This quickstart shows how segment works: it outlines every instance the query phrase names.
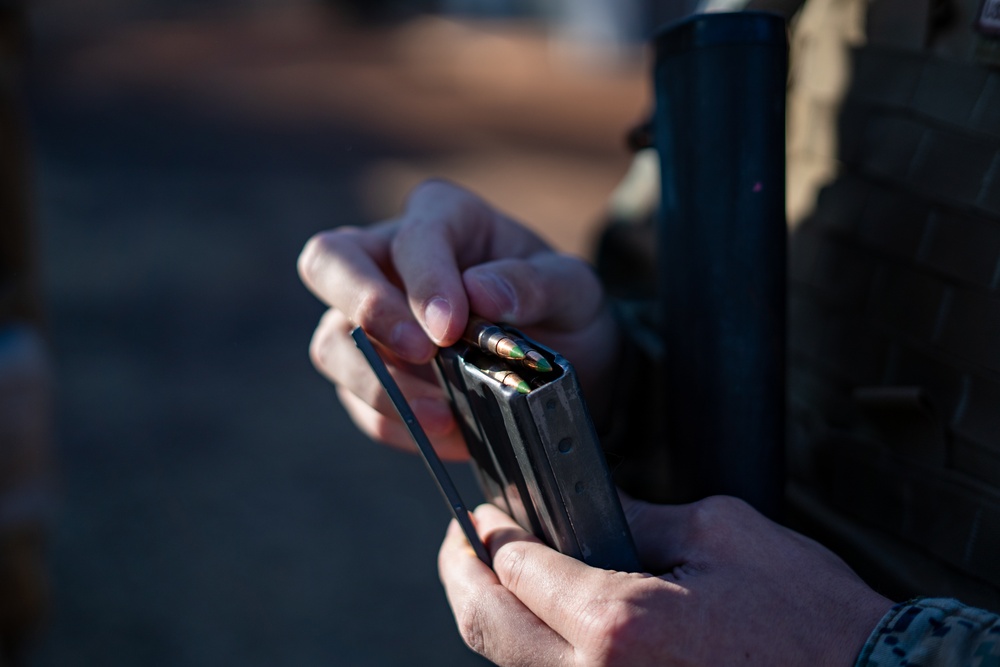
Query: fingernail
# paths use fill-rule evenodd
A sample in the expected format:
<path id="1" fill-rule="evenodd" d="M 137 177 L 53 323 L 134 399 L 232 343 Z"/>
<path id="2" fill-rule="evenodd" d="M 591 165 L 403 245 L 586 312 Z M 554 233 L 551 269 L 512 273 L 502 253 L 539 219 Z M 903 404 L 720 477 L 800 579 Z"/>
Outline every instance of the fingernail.
<path id="1" fill-rule="evenodd" d="M 483 289 L 486 296 L 492 300 L 502 317 L 499 319 L 512 319 L 515 313 L 517 305 L 517 298 L 512 285 L 505 279 L 494 273 L 488 271 L 484 271 L 475 275 L 475 278 Z"/>
<path id="2" fill-rule="evenodd" d="M 425 361 L 430 354 L 430 346 L 425 334 L 415 322 L 405 321 L 396 325 L 391 334 L 391 342 L 394 351 L 406 360 L 417 363 Z"/>
<path id="3" fill-rule="evenodd" d="M 440 343 L 445 339 L 452 316 L 452 309 L 447 300 L 441 297 L 434 297 L 426 305 L 424 311 L 424 318 L 426 327 L 431 337 L 436 342 Z"/>

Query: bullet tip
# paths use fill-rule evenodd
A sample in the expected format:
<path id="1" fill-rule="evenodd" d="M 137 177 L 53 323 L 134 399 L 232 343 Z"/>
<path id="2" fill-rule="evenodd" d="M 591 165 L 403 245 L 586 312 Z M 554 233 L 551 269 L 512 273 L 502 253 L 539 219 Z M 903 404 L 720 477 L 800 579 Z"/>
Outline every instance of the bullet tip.
<path id="1" fill-rule="evenodd" d="M 526 381 L 522 380 L 517 384 L 516 388 L 519 393 L 524 394 L 530 393 L 531 389 L 529 385 Z"/>
<path id="2" fill-rule="evenodd" d="M 525 358 L 525 353 L 523 349 L 518 345 L 514 345 L 509 351 L 509 358 L 517 360 Z"/>

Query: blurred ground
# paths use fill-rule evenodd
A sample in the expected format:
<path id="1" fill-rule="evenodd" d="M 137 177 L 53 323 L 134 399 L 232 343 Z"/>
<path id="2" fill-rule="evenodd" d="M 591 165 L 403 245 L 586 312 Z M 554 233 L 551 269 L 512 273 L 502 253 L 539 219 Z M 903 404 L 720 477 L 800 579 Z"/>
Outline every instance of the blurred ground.
<path id="1" fill-rule="evenodd" d="M 603 201 L 625 166 L 622 132 L 646 110 L 641 62 L 580 70 L 552 58 L 550 47 L 537 27 L 433 20 L 360 30 L 307 4 L 259 3 L 253 11 L 193 12 L 167 19 L 122 9 L 127 3 L 106 3 L 105 13 L 89 14 L 54 0 L 39 9 L 37 56 L 29 78 L 39 216 L 57 372 L 58 440 L 62 502 L 52 542 L 55 613 L 32 663 L 41 667 L 73 665 L 483 665 L 461 645 L 436 578 L 435 556 L 448 514 L 419 460 L 368 444 L 345 419 L 332 390 L 310 367 L 305 347 L 323 308 L 297 283 L 294 258 L 307 237 L 322 228 L 363 222 L 396 210 L 410 184 L 430 173 L 452 177 L 534 224 L 564 250 L 585 253 Z M 463 486 L 471 488 L 466 469 L 456 467 Z"/>
<path id="2" fill-rule="evenodd" d="M 553 44 L 541 28 L 526 21 L 479 21 L 426 17 L 395 25 L 358 28 L 310 3 L 293 6 L 233 16 L 226 14 L 197 21 L 138 21 L 106 30 L 59 56 L 51 74 L 61 87 L 97 101 L 152 96 L 187 114 L 229 122 L 236 120 L 269 128 L 337 127 L 347 131 L 344 150 L 365 137 L 375 137 L 408 157 L 359 163 L 366 211 L 372 218 L 395 214 L 409 188 L 430 174 L 460 181 L 541 230 L 566 250 L 583 253 L 605 199 L 626 166 L 623 133 L 647 114 L 646 72 L 641 57 L 602 65 L 598 55 L 584 56 Z"/>

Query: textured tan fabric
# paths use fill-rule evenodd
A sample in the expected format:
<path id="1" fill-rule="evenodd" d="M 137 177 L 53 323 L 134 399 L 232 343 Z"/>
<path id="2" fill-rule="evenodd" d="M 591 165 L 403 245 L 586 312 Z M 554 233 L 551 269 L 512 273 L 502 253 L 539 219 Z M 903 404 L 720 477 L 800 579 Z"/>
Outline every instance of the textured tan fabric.
<path id="1" fill-rule="evenodd" d="M 916 39 L 886 36 L 891 17 L 881 16 L 860 34 L 868 6 L 836 0 L 811 0 L 801 17 L 795 43 L 800 52 L 790 102 L 790 170 L 798 170 L 803 159 L 830 181 L 793 237 L 791 256 L 791 389 L 795 435 L 791 450 L 794 505 L 813 522 L 824 526 L 837 550 L 854 555 L 851 562 L 892 594 L 956 595 L 976 604 L 996 607 L 1000 598 L 1000 392 L 1000 134 L 1000 70 L 985 67 L 974 56 L 979 37 L 971 28 L 979 0 L 954 0 L 949 16 L 941 2 L 932 3 L 925 37 Z M 826 13 L 845 20 L 808 23 L 806 19 Z M 842 28 L 839 36 L 811 37 L 836 25 Z"/>
<path id="2" fill-rule="evenodd" d="M 865 42 L 864 25 L 866 0 L 811 0 L 795 19 L 790 52 L 790 85 L 788 101 L 787 174 L 788 220 L 793 227 L 812 210 L 818 188 L 832 180 L 837 172 L 837 120 L 841 102 L 850 78 L 850 49 Z"/>

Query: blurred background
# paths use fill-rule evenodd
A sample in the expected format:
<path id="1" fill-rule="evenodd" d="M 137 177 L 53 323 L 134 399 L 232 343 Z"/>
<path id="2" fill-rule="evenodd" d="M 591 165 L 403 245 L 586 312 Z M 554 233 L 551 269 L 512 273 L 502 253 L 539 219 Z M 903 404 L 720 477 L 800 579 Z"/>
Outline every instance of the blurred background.
<path id="1" fill-rule="evenodd" d="M 3 73 L 23 110 L 34 233 L 46 344 L 51 355 L 54 488 L 46 563 L 52 597 L 43 632 L 29 647 L 26 664 L 47 667 L 74 665 L 479 665 L 457 633 L 437 579 L 435 557 L 449 514 L 419 459 L 372 445 L 349 424 L 330 386 L 310 367 L 306 346 L 324 308 L 297 282 L 295 257 L 310 234 L 341 224 L 361 224 L 394 214 L 411 186 L 430 175 L 452 178 L 529 223 L 561 249 L 589 257 L 607 198 L 630 162 L 622 137 L 650 110 L 643 40 L 656 24 L 689 10 L 683 1 L 645 2 L 470 0 L 357 2 L 308 0 L 38 0 L 28 5 L 23 26 L 28 40 Z M 476 496 L 466 467 L 451 467 L 468 496 Z"/>

